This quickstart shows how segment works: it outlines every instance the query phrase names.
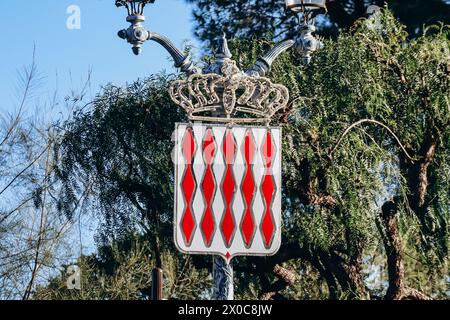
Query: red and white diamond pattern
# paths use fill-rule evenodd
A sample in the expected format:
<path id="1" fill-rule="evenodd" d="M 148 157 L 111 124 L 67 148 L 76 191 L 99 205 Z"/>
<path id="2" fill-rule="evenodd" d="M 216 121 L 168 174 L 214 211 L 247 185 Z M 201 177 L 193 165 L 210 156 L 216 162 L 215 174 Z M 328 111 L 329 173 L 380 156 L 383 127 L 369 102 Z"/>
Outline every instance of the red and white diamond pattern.
<path id="1" fill-rule="evenodd" d="M 273 255 L 279 250 L 281 239 L 281 128 L 255 127 L 197 124 L 190 126 L 186 124 L 176 124 L 176 144 L 174 156 L 175 168 L 175 242 L 181 252 L 195 254 L 217 254 L 229 258 L 239 255 Z"/>

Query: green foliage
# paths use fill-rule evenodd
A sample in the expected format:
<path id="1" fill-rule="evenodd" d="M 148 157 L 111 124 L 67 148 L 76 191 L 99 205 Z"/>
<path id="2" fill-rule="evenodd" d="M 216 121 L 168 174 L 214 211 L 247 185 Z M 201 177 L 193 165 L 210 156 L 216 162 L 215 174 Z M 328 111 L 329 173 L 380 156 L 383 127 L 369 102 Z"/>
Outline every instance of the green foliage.
<path id="1" fill-rule="evenodd" d="M 402 25 L 386 10 L 368 19 L 359 20 L 353 29 L 326 43 L 325 49 L 317 53 L 309 66 L 302 66 L 295 51 L 285 54 L 274 64 L 271 76 L 273 81 L 287 86 L 291 94 L 291 106 L 274 121 L 284 127 L 283 153 L 283 249 L 274 259 L 252 258 L 236 258 L 237 296 L 243 298 L 255 298 L 277 279 L 272 272 L 275 263 L 296 273 L 297 282 L 278 293 L 287 298 L 381 298 L 386 289 L 387 267 L 385 256 L 393 253 L 382 245 L 387 243 L 380 218 L 381 207 L 389 201 L 394 201 L 402 243 L 407 284 L 439 298 L 448 296 L 445 287 L 448 283 L 450 141 L 449 30 L 443 26 L 430 27 L 425 34 L 411 41 Z M 202 257 L 188 258 L 173 254 L 175 249 L 172 243 L 173 179 L 170 138 L 175 122 L 186 120 L 168 97 L 167 88 L 173 77 L 161 76 L 137 82 L 125 88 L 107 87 L 87 110 L 82 108 L 66 126 L 66 131 L 58 149 L 60 160 L 57 177 L 65 184 L 61 196 L 61 209 L 67 213 L 83 186 L 92 185 L 92 197 L 101 205 L 100 218 L 104 223 L 101 244 L 116 239 L 126 239 L 129 230 L 140 230 L 148 240 L 151 253 L 168 271 L 168 296 L 174 298 L 189 298 L 208 297 L 207 272 L 210 261 Z M 269 41 L 237 40 L 230 45 L 241 67 L 248 67 L 273 44 Z M 186 275 L 185 282 L 176 282 L 174 274 Z"/>
<path id="2" fill-rule="evenodd" d="M 54 278 L 47 286 L 39 286 L 33 296 L 34 300 L 148 300 L 150 296 L 151 281 L 150 276 L 155 261 L 148 243 L 145 239 L 137 235 L 129 234 L 127 240 L 113 243 L 109 246 L 100 246 L 98 254 L 80 257 L 76 264 L 80 269 L 81 290 L 67 288 L 67 281 L 69 276 L 66 272 L 66 265 L 59 276 Z M 198 271 L 193 268 L 189 258 L 182 258 L 173 253 L 165 252 L 163 258 L 165 266 L 164 273 L 164 296 L 169 299 L 188 299 L 194 296 L 199 296 L 207 294 L 211 284 L 206 278 L 207 274 Z"/>
<path id="3" fill-rule="evenodd" d="M 137 217 L 142 221 L 151 220 L 153 215 L 160 215 L 161 220 L 166 223 L 171 220 L 173 200 L 171 180 L 173 182 L 171 154 L 172 146 L 171 135 L 177 121 L 182 121 L 185 116 L 173 104 L 167 94 L 167 85 L 174 77 L 160 75 L 143 81 L 138 81 L 125 88 L 119 88 L 112 85 L 106 87 L 93 103 L 94 107 L 87 111 L 83 108 L 74 114 L 74 118 L 67 125 L 57 153 L 61 158 L 57 176 L 64 184 L 60 198 L 61 210 L 68 215 L 71 211 L 70 205 L 74 202 L 76 193 L 88 184 L 92 184 L 92 189 L 98 197 L 105 223 L 104 236 L 126 232 L 127 226 L 133 223 Z"/>
<path id="4" fill-rule="evenodd" d="M 287 15 L 285 11 L 285 0 L 184 0 L 194 5 L 193 17 L 197 24 L 195 31 L 196 36 L 201 40 L 211 44 L 222 35 L 223 31 L 237 38 L 243 39 L 262 38 L 293 38 L 297 33 L 298 24 L 295 17 Z M 369 6 L 374 4 L 382 7 L 386 4 L 406 26 L 410 35 L 417 36 L 421 35 L 424 24 L 434 24 L 438 22 L 450 23 L 450 3 L 445 0 L 429 0 L 425 1 L 415 0 L 406 1 L 398 0 L 336 0 L 327 2 L 328 13 L 317 19 L 320 34 L 336 37 L 339 33 L 340 28 L 349 29 L 359 18 L 367 16 L 367 10 Z"/>

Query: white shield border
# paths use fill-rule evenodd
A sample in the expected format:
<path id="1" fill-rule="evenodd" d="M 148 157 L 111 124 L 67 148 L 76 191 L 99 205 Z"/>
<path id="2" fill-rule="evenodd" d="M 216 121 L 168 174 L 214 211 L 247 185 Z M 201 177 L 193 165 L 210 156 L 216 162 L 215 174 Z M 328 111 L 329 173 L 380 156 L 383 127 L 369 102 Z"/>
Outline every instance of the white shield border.
<path id="1" fill-rule="evenodd" d="M 223 257 L 226 261 L 231 261 L 232 258 L 240 256 L 245 256 L 268 257 L 276 255 L 280 251 L 282 240 L 281 238 L 282 234 L 282 218 L 283 220 L 282 203 L 280 207 L 280 222 L 276 227 L 276 232 L 274 236 L 274 239 L 278 238 L 278 245 L 273 248 L 273 252 L 267 253 L 237 253 L 233 254 L 228 257 L 221 252 L 211 251 L 207 252 L 197 251 L 185 251 L 178 245 L 177 238 L 178 227 L 177 211 L 177 188 L 179 184 L 178 177 L 178 166 L 176 158 L 177 149 L 179 145 L 178 137 L 174 135 L 175 144 L 174 147 L 173 160 L 175 169 L 174 172 L 174 197 L 173 236 L 174 244 L 180 253 L 190 255 L 215 255 Z M 282 170 L 283 155 L 282 148 L 282 141 L 283 131 L 282 127 L 276 126 L 238 125 L 233 125 L 232 128 L 258 128 L 275 129 L 279 130 L 279 142 L 278 146 L 280 154 L 280 170 Z M 228 124 L 208 123 L 193 123 L 193 124 L 177 122 L 175 125 L 175 133 L 177 133 L 180 126 L 189 126 L 196 127 L 194 126 L 211 127 L 226 127 Z M 277 183 L 278 182 L 280 193 L 281 191 L 280 198 L 282 201 L 282 172 L 280 172 Z M 240 223 L 238 223 L 236 227 L 240 227 Z"/>

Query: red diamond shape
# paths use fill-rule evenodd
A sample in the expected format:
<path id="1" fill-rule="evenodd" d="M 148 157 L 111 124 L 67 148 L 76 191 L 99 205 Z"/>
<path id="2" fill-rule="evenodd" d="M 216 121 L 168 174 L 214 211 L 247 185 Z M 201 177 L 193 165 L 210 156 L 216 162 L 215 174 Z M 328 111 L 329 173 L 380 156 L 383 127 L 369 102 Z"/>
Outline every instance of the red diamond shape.
<path id="1" fill-rule="evenodd" d="M 181 184 L 182 190 L 185 200 L 185 210 L 181 222 L 182 233 L 184 234 L 185 240 L 186 245 L 190 245 L 195 228 L 195 218 L 192 212 L 192 202 L 193 198 L 196 188 L 196 183 L 194 177 L 192 169 L 192 164 L 194 156 L 195 150 L 195 142 L 193 134 L 191 128 L 187 128 L 182 147 L 183 154 L 185 158 L 186 164 L 186 168 L 183 179 Z"/>
<path id="2" fill-rule="evenodd" d="M 228 208 L 227 208 L 221 225 L 225 240 L 226 245 L 229 246 L 231 245 L 232 238 L 234 231 L 235 227 L 235 223 L 230 209 Z"/>
<path id="3" fill-rule="evenodd" d="M 212 203 L 216 187 L 214 176 L 212 169 L 212 163 L 214 158 L 215 152 L 215 144 L 213 135 L 211 129 L 208 129 L 205 135 L 203 142 L 203 155 L 206 166 L 205 174 L 203 179 L 202 186 L 205 204 L 205 211 L 202 219 L 201 226 L 202 231 L 205 240 L 206 246 L 210 246 L 215 229 L 215 223 L 213 214 L 212 209 Z"/>
<path id="4" fill-rule="evenodd" d="M 209 246 L 211 245 L 212 238 L 215 228 L 215 221 L 214 221 L 212 212 L 210 208 L 211 207 L 207 207 L 205 211 L 203 219 L 201 225 L 202 229 L 205 239 L 206 245 Z"/>
<path id="5" fill-rule="evenodd" d="M 263 160 L 266 167 L 266 168 L 270 168 L 272 164 L 274 157 L 275 159 L 276 147 L 274 143 L 273 144 L 272 135 L 269 129 L 266 134 L 266 136 L 263 143 L 262 150 Z"/>
<path id="6" fill-rule="evenodd" d="M 195 190 L 195 182 L 192 171 L 191 166 L 192 165 L 188 165 L 186 171 L 184 179 L 182 183 L 182 187 L 183 193 L 186 201 L 186 207 L 182 221 L 182 230 L 185 236 L 186 242 L 188 244 L 190 244 L 192 235 L 195 228 L 195 222 L 193 214 L 191 210 L 191 205 L 193 197 Z"/>
<path id="7" fill-rule="evenodd" d="M 252 137 L 250 129 L 245 136 L 244 147 L 244 156 L 246 164 L 246 172 L 243 180 L 242 189 L 242 193 L 244 198 L 245 206 L 245 210 L 241 225 L 242 233 L 244 237 L 244 241 L 247 247 L 251 247 L 251 243 L 255 230 L 255 224 L 253 216 L 252 205 L 253 200 L 255 195 L 256 188 L 252 172 L 252 164 L 255 152 L 255 144 Z"/>
<path id="8" fill-rule="evenodd" d="M 226 246 L 230 246 L 231 244 L 236 226 L 233 213 L 232 212 L 232 202 L 236 189 L 236 184 L 233 176 L 232 165 L 234 161 L 236 148 L 235 142 L 233 134 L 231 130 L 226 131 L 223 146 L 223 150 L 224 158 L 226 165 L 226 170 L 224 178 L 222 184 L 222 192 L 224 197 L 225 203 L 225 212 L 222 219 L 221 223 L 221 227 L 224 239 Z"/>
<path id="9" fill-rule="evenodd" d="M 271 244 L 272 238 L 275 231 L 275 227 L 271 212 L 271 207 L 274 194 L 275 190 L 275 186 L 273 181 L 273 177 L 270 175 L 265 175 L 261 188 L 266 207 L 265 213 L 263 218 L 261 227 L 262 229 L 262 233 L 264 238 L 265 244 L 268 248 Z"/>

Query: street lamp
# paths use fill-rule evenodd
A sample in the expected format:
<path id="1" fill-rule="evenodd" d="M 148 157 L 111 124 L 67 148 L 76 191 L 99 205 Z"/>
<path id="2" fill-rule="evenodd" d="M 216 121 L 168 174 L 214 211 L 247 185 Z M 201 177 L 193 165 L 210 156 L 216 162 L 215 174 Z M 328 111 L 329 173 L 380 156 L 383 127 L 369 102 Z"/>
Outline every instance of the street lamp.
<path id="1" fill-rule="evenodd" d="M 118 36 L 131 44 L 134 54 L 140 54 L 144 43 L 150 40 L 156 42 L 166 49 L 175 62 L 175 66 L 188 76 L 170 84 L 169 93 L 172 101 L 185 110 L 190 122 L 187 126 L 191 126 L 193 122 L 215 122 L 215 126 L 222 126 L 228 133 L 237 124 L 265 124 L 261 127 L 268 132 L 266 141 L 261 148 L 263 153 L 268 152 L 266 157 L 272 159 L 277 148 L 272 139 L 271 130 L 278 130 L 281 142 L 281 130 L 269 126 L 272 117 L 280 110 L 284 109 L 289 102 L 289 90 L 283 85 L 274 83 L 264 76 L 269 72 L 274 61 L 286 50 L 294 48 L 305 64 L 310 62 L 312 53 L 323 47 L 322 42 L 314 37 L 315 30 L 313 16 L 326 9 L 325 0 L 286 0 L 286 9 L 299 17 L 299 32 L 294 38 L 280 42 L 259 59 L 247 70 L 240 70 L 232 57 L 225 34 L 219 39 L 214 62 L 202 69 L 194 66 L 188 55 L 183 54 L 169 39 L 157 33 L 147 30 L 142 26 L 145 21 L 144 11 L 146 4 L 153 4 L 156 0 L 117 0 L 115 5 L 128 9 L 127 21 L 131 24 L 128 28 L 118 32 Z M 183 208 L 193 208 L 180 213 L 176 205 L 175 241 L 180 249 L 178 240 L 182 240 L 184 245 L 188 247 L 184 252 L 210 254 L 224 254 L 225 260 L 221 257 L 214 258 L 213 270 L 214 278 L 214 297 L 219 300 L 233 299 L 233 269 L 230 259 L 237 255 L 265 256 L 276 253 L 279 248 L 272 241 L 277 231 L 281 243 L 281 228 L 275 228 L 275 221 L 270 200 L 266 199 L 266 223 L 261 228 L 267 230 L 266 242 L 252 249 L 242 244 L 232 248 L 228 243 L 227 252 L 221 252 L 200 241 L 191 242 L 194 222 L 191 210 L 201 210 L 191 203 L 192 197 L 186 196 L 189 191 L 184 190 L 184 200 L 181 195 L 177 201 L 189 201 L 189 205 L 183 204 Z M 230 140 L 223 144 L 225 155 L 229 150 L 224 145 L 233 145 L 234 138 L 230 134 Z M 273 167 L 264 167 L 269 176 L 274 177 Z M 276 214 L 281 221 L 281 197 Z M 227 190 L 235 189 L 234 182 L 228 182 Z M 274 187 L 275 181 L 269 179 L 268 188 Z M 175 191 L 183 187 L 183 183 L 176 183 Z M 194 179 L 193 174 L 184 176 L 184 180 Z M 177 229 L 183 234 L 185 238 L 178 237 Z M 257 129 L 253 126 L 246 126 L 249 131 Z M 281 166 L 279 166 L 277 175 L 281 178 Z M 186 153 L 180 152 L 178 156 L 182 154 L 186 157 Z M 264 149 L 265 144 L 272 146 Z M 230 163 L 228 172 L 232 172 Z M 247 139 L 252 140 L 250 133 Z M 183 221 L 188 221 L 184 227 Z M 186 216 L 191 219 L 183 220 Z M 235 149 L 231 148 L 231 155 Z M 182 159 L 181 163 L 187 162 Z M 222 200 L 226 201 L 225 195 Z"/>
<path id="2" fill-rule="evenodd" d="M 311 61 L 312 55 L 316 50 L 323 48 L 323 43 L 319 40 L 315 38 L 313 34 L 316 30 L 314 23 L 315 23 L 314 19 L 316 15 L 327 11 L 326 0 L 285 0 L 286 8 L 289 11 L 293 14 L 297 14 L 300 27 L 300 36 L 297 37 L 295 46 L 296 48 L 302 56 L 304 63 L 308 63 Z"/>
<path id="3" fill-rule="evenodd" d="M 175 63 L 175 67 L 188 74 L 196 73 L 200 71 L 193 65 L 188 56 L 184 55 L 169 39 L 157 33 L 146 30 L 142 25 L 145 21 L 144 11 L 146 4 L 153 4 L 156 0 L 116 0 L 116 7 L 126 7 L 128 14 L 126 20 L 130 23 L 130 27 L 119 31 L 117 35 L 132 45 L 132 50 L 135 55 L 139 55 L 142 51 L 142 46 L 146 41 L 151 40 L 157 42 L 167 50 L 172 57 Z"/>
<path id="4" fill-rule="evenodd" d="M 299 29 L 298 36 L 292 39 L 284 41 L 278 44 L 265 55 L 258 59 L 254 66 L 244 72 L 251 76 L 265 76 L 270 70 L 273 63 L 280 54 L 292 47 L 296 49 L 306 64 L 310 62 L 312 54 L 317 50 L 323 48 L 323 43 L 314 37 L 313 33 L 315 32 L 314 21 L 312 18 L 315 14 L 326 10 L 326 0 L 286 0 L 286 9 L 293 14 L 297 14 L 299 21 Z M 150 40 L 158 43 L 165 48 L 174 60 L 176 68 L 189 75 L 199 73 L 203 71 L 194 66 L 189 57 L 181 52 L 169 39 L 164 36 L 154 32 L 146 30 L 142 25 L 145 21 L 144 10 L 146 5 L 153 4 L 156 0 L 116 0 L 116 6 L 126 8 L 128 13 L 127 20 L 130 24 L 129 29 L 124 29 L 118 32 L 118 36 L 132 45 L 133 54 L 139 55 L 142 51 L 142 46 L 145 42 Z M 219 39 L 219 46 L 226 49 L 226 39 Z"/>

